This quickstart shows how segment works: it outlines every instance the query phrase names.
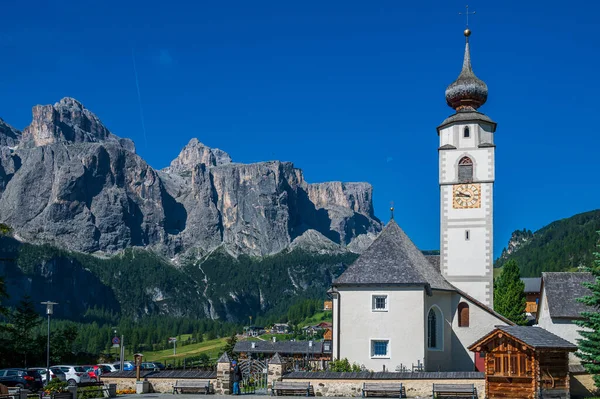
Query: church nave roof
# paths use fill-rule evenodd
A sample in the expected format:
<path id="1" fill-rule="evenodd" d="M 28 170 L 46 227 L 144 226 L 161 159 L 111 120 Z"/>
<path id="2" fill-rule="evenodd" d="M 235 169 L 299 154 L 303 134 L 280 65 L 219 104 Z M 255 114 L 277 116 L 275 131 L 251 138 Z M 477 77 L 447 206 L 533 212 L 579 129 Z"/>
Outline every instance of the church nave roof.
<path id="1" fill-rule="evenodd" d="M 425 256 L 415 245 L 395 221 L 391 220 L 377 238 L 361 256 L 340 276 L 333 282 L 333 286 L 374 284 L 379 285 L 421 285 L 435 289 L 455 291 L 454 287 L 447 282 Z"/>

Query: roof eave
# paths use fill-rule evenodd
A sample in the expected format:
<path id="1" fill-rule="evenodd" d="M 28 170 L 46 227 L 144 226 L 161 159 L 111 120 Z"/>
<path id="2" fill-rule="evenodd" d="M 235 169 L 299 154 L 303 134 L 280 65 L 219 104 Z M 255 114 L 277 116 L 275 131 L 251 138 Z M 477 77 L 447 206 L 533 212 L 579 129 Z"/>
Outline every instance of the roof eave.
<path id="1" fill-rule="evenodd" d="M 477 122 L 483 122 L 492 126 L 492 133 L 495 133 L 497 126 L 497 122 L 492 121 L 484 120 L 480 118 L 473 117 L 468 119 L 457 121 L 452 121 L 444 123 L 445 121 L 440 125 L 437 128 L 437 132 L 439 136 L 441 130 L 444 128 L 456 123 Z"/>
<path id="2" fill-rule="evenodd" d="M 332 283 L 332 288 L 341 287 L 354 287 L 359 286 L 366 287 L 364 286 L 391 287 L 411 287 L 409 286 L 418 287 L 425 287 L 429 285 L 428 283 L 337 283 Z"/>

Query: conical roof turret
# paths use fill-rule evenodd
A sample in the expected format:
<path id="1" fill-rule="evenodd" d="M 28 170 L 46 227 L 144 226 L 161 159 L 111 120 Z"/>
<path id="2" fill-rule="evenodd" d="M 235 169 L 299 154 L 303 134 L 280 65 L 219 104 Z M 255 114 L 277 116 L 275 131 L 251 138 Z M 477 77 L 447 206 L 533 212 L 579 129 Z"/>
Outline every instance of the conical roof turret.
<path id="1" fill-rule="evenodd" d="M 486 84 L 475 75 L 472 69 L 471 62 L 469 42 L 469 38 L 471 31 L 467 28 L 464 32 L 466 42 L 463 65 L 460 75 L 453 83 L 448 86 L 445 93 L 446 101 L 449 106 L 457 111 L 468 110 L 476 110 L 487 101 L 488 89 Z"/>

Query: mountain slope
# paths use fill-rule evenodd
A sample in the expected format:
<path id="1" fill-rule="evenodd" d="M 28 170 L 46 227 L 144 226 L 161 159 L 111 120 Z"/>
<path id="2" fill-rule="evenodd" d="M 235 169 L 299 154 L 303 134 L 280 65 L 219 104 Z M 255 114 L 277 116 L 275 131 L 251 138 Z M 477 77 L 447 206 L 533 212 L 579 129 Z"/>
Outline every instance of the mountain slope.
<path id="1" fill-rule="evenodd" d="M 248 317 L 271 313 L 284 314 L 288 305 L 302 298 L 322 298 L 332 282 L 358 255 L 349 252 L 334 254 L 321 254 L 305 250 L 300 247 L 271 256 L 259 258 L 241 255 L 236 258 L 221 248 L 200 259 L 190 257 L 177 266 L 161 256 L 148 250 L 132 248 L 108 258 L 102 258 L 78 252 L 71 252 L 47 245 L 23 244 L 9 235 L 0 235 L 0 276 L 4 277 L 10 296 L 8 305 L 15 306 L 24 295 L 30 295 L 36 304 L 49 299 L 61 303 L 56 309 L 56 317 L 79 321 L 88 309 L 95 308 L 133 318 L 155 315 L 187 316 L 236 322 L 245 321 Z"/>
<path id="2" fill-rule="evenodd" d="M 101 123 L 100 119 L 75 99 L 65 98 L 54 104 L 33 107 L 33 121 L 22 133 L 0 120 L 0 222 L 11 226 L 18 236 L 31 243 L 46 243 L 79 252 L 113 254 L 131 247 L 149 248 L 160 254 L 175 258 L 189 252 L 206 254 L 222 246 L 231 254 L 261 256 L 274 254 L 284 250 L 299 236 L 311 229 L 344 248 L 359 237 L 362 244 L 381 230 L 381 222 L 374 216 L 370 184 L 332 182 L 313 184 L 305 182 L 302 171 L 289 162 L 274 161 L 251 164 L 234 163 L 225 151 L 207 147 L 193 138 L 168 168 L 157 172 L 136 153 L 133 142 L 113 134 Z"/>
<path id="3" fill-rule="evenodd" d="M 593 253 L 598 251 L 597 245 L 600 237 L 596 231 L 600 231 L 600 209 L 589 212 L 578 214 L 568 218 L 556 221 L 540 229 L 532 234 L 526 230 L 514 232 L 508 247 L 510 251 L 505 248 L 502 255 L 495 263 L 494 267 L 500 267 L 510 259 L 516 260 L 520 268 L 523 277 L 540 277 L 542 272 L 550 272 L 574 270 L 585 265 L 591 265 L 594 259 Z"/>

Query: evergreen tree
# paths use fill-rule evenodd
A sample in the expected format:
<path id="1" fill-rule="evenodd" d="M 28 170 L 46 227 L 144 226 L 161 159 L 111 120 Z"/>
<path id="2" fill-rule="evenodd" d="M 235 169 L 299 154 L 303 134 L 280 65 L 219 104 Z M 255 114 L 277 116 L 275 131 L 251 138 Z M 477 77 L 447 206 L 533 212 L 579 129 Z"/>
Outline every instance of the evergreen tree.
<path id="1" fill-rule="evenodd" d="M 29 296 L 25 296 L 19 303 L 15 311 L 11 312 L 8 318 L 10 325 L 9 330 L 9 334 L 15 353 L 22 361 L 21 365 L 27 368 L 27 360 L 33 354 L 38 351 L 37 345 L 34 339 L 34 334 L 36 329 L 40 324 L 42 320 L 39 315 L 35 310 L 33 302 Z"/>
<path id="2" fill-rule="evenodd" d="M 590 310 L 582 313 L 583 320 L 576 322 L 580 326 L 584 328 L 578 332 L 583 338 L 578 340 L 579 351 L 575 354 L 582 360 L 582 364 L 588 373 L 592 374 L 596 386 L 600 388 L 600 253 L 594 251 L 595 260 L 592 266 L 585 267 L 585 271 L 590 272 L 595 278 L 595 282 L 582 284 L 591 290 L 591 294 L 577 300 L 590 307 Z"/>
<path id="3" fill-rule="evenodd" d="M 230 359 L 237 359 L 237 354 L 234 353 L 234 349 L 235 345 L 237 342 L 237 337 L 235 332 L 226 340 L 226 344 L 223 350 L 223 351 L 227 353 Z"/>
<path id="4" fill-rule="evenodd" d="M 524 284 L 520 278 L 520 271 L 517 263 L 513 260 L 509 260 L 503 267 L 502 273 L 494 282 L 494 310 L 518 325 L 526 325 L 526 319 L 525 314 L 526 300 L 524 290 Z"/>
<path id="5" fill-rule="evenodd" d="M 1 304 L 9 297 L 6 287 L 3 276 L 0 276 L 0 315 L 6 315 L 8 312 L 7 308 Z"/>

